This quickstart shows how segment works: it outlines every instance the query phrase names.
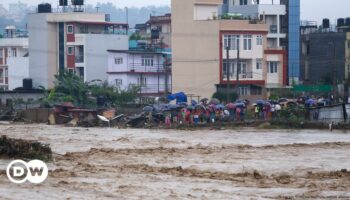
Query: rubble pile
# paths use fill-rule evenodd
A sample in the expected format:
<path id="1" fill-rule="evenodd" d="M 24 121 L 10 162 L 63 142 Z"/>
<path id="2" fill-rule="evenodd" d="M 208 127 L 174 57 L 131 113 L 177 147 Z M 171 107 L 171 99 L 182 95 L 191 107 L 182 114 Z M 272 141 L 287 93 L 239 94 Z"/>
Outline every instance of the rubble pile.
<path id="1" fill-rule="evenodd" d="M 12 158 L 25 159 L 38 159 L 47 161 L 52 160 L 52 151 L 49 145 L 44 145 L 36 141 L 25 140 L 8 138 L 7 136 L 1 136 L 0 139 L 0 157 Z"/>

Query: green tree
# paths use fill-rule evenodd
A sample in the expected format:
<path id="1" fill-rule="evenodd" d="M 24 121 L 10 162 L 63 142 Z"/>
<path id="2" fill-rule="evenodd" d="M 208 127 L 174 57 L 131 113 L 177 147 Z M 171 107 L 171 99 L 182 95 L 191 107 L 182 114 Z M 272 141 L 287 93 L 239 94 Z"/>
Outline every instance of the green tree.
<path id="1" fill-rule="evenodd" d="M 51 91 L 47 91 L 44 99 L 43 97 L 42 102 L 45 106 L 49 106 L 55 103 L 68 102 L 72 102 L 74 105 L 84 107 L 96 107 L 96 97 L 102 97 L 106 99 L 106 103 L 110 106 L 122 105 L 130 103 L 134 103 L 137 97 L 139 89 L 137 87 L 131 86 L 126 90 L 122 90 L 119 88 L 111 86 L 106 82 L 96 80 L 89 83 L 85 83 L 77 76 L 73 73 L 66 71 L 62 71 L 60 74 L 55 76 L 55 87 Z"/>
<path id="2" fill-rule="evenodd" d="M 217 92 L 213 94 L 212 98 L 214 98 L 218 99 L 222 102 L 226 101 L 227 99 L 227 94 L 224 92 Z M 233 92 L 229 94 L 229 101 L 231 102 L 235 102 L 238 98 L 238 94 L 234 92 Z"/>

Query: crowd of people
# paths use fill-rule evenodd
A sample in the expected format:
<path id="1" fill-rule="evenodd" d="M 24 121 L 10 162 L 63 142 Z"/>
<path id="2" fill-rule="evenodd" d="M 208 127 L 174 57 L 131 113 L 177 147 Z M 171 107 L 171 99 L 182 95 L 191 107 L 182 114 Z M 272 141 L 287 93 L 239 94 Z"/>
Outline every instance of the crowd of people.
<path id="1" fill-rule="evenodd" d="M 220 102 L 216 100 L 212 100 L 208 104 L 206 100 L 199 103 L 192 101 L 190 105 L 185 104 L 179 105 L 172 105 L 168 107 L 166 105 L 162 110 L 164 118 L 162 118 L 161 122 L 165 123 L 166 126 L 179 125 L 193 125 L 195 126 L 201 124 L 213 124 L 223 122 L 241 122 L 246 120 L 247 113 L 249 112 L 248 108 L 251 108 L 251 112 L 253 116 L 256 120 L 268 120 L 273 119 L 277 117 L 277 112 L 283 108 L 277 103 L 266 101 L 258 101 L 250 106 L 250 102 L 246 100 L 238 101 L 234 103 L 229 103 L 226 105 L 220 104 Z M 154 112 L 147 112 L 147 121 L 151 122 L 154 118 Z"/>

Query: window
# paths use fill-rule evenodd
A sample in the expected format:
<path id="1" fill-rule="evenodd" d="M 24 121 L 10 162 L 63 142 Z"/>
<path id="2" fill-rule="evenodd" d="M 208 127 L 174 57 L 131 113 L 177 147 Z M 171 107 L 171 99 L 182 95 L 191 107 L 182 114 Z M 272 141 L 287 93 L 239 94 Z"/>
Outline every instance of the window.
<path id="1" fill-rule="evenodd" d="M 69 34 L 73 34 L 74 33 L 74 29 L 73 25 L 67 25 L 67 33 Z"/>
<path id="2" fill-rule="evenodd" d="M 3 78 L 4 74 L 4 70 L 2 69 L 0 69 L 0 83 L 4 83 L 4 79 Z"/>
<path id="3" fill-rule="evenodd" d="M 244 45 L 244 50 L 252 50 L 252 35 L 244 35 L 244 39 L 243 43 Z"/>
<path id="4" fill-rule="evenodd" d="M 257 38 L 257 45 L 262 45 L 263 43 L 263 37 L 260 35 L 258 35 Z"/>
<path id="5" fill-rule="evenodd" d="M 262 95 L 262 88 L 258 86 L 251 86 L 250 89 L 250 95 Z"/>
<path id="6" fill-rule="evenodd" d="M 247 5 L 248 4 L 248 0 L 240 0 L 240 5 Z"/>
<path id="7" fill-rule="evenodd" d="M 230 66 L 229 71 L 230 69 L 229 75 L 230 73 L 230 79 L 233 79 L 235 75 L 234 76 L 235 72 L 235 64 L 234 62 L 230 62 Z M 227 64 L 226 60 L 223 64 L 223 79 L 226 80 L 227 80 Z"/>
<path id="8" fill-rule="evenodd" d="M 7 79 L 8 75 L 8 70 L 9 69 L 5 68 L 5 76 Z"/>
<path id="9" fill-rule="evenodd" d="M 75 74 L 75 73 L 74 69 L 68 69 L 69 73 Z"/>
<path id="10" fill-rule="evenodd" d="M 257 70 L 261 70 L 262 68 L 262 61 L 261 60 L 257 60 L 256 63 L 256 68 Z"/>
<path id="11" fill-rule="evenodd" d="M 4 50 L 2 49 L 0 49 L 0 59 L 3 59 L 3 54 Z"/>
<path id="12" fill-rule="evenodd" d="M 12 48 L 11 51 L 10 55 L 9 53 L 10 57 L 17 57 L 17 49 L 16 48 Z"/>
<path id="13" fill-rule="evenodd" d="M 70 46 L 68 47 L 67 48 L 67 54 L 69 55 L 73 55 L 74 53 L 74 47 Z"/>
<path id="14" fill-rule="evenodd" d="M 348 42 L 348 47 L 350 50 L 350 42 Z"/>
<path id="15" fill-rule="evenodd" d="M 123 64 L 123 58 L 121 57 L 117 58 L 115 58 L 115 64 L 119 65 L 122 64 Z"/>
<path id="16" fill-rule="evenodd" d="M 268 71 L 270 73 L 278 73 L 278 62 L 269 62 L 268 67 L 269 68 Z"/>
<path id="17" fill-rule="evenodd" d="M 241 63 L 238 63 L 239 69 L 239 74 L 246 74 L 247 72 L 247 64 L 243 62 L 239 62 Z"/>
<path id="18" fill-rule="evenodd" d="M 224 48 L 225 50 L 228 46 L 229 48 L 229 50 L 237 50 L 239 48 L 240 36 L 238 35 L 225 35 L 224 38 Z"/>
<path id="19" fill-rule="evenodd" d="M 142 66 L 153 66 L 153 56 L 142 56 Z"/>
<path id="20" fill-rule="evenodd" d="M 147 78 L 145 77 L 138 77 L 138 85 L 142 87 L 146 87 L 147 85 Z"/>
<path id="21" fill-rule="evenodd" d="M 249 95 L 249 88 L 247 87 L 239 87 L 239 94 L 243 96 L 245 96 Z"/>
<path id="22" fill-rule="evenodd" d="M 121 87 L 122 85 L 122 79 L 115 79 L 115 83 L 117 87 Z"/>

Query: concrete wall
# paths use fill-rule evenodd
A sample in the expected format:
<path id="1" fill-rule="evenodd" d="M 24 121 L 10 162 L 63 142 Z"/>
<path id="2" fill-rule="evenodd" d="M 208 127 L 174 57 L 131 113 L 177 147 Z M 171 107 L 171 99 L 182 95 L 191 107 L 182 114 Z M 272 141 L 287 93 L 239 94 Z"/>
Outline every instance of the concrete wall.
<path id="1" fill-rule="evenodd" d="M 1 38 L 0 41 L 0 47 L 17 47 L 28 48 L 28 38 Z"/>
<path id="2" fill-rule="evenodd" d="M 210 5 L 198 5 L 194 7 L 193 18 L 195 20 L 210 20 L 216 18 L 218 15 L 218 8 L 214 6 Z"/>
<path id="3" fill-rule="evenodd" d="M 104 22 L 105 20 L 105 14 L 103 13 L 93 13 L 75 12 L 70 12 L 66 13 L 51 13 L 47 15 L 47 21 L 56 23 L 59 22 L 64 22 L 81 21 Z M 36 13 L 34 14 L 30 14 L 33 15 L 39 15 Z"/>
<path id="4" fill-rule="evenodd" d="M 42 123 L 47 123 L 48 121 L 49 116 L 53 113 L 53 110 L 51 109 L 41 108 L 39 109 L 31 109 L 25 110 L 21 112 L 21 116 L 26 120 L 31 121 L 29 122 Z"/>
<path id="5" fill-rule="evenodd" d="M 28 78 L 29 78 L 29 58 L 27 57 L 18 57 L 16 58 L 9 58 L 8 61 L 8 66 L 9 86 L 9 90 L 12 90 L 16 88 L 24 86 L 23 85 L 23 79 Z"/>
<path id="6" fill-rule="evenodd" d="M 4 93 L 0 93 L 0 101 L 2 105 L 6 105 L 6 101 L 7 99 L 11 99 L 13 101 L 21 99 L 25 102 L 26 102 L 31 99 L 34 101 L 38 100 L 44 96 L 44 94 L 38 93 L 20 93 L 6 92 Z"/>
<path id="7" fill-rule="evenodd" d="M 30 76 L 33 80 L 33 86 L 37 87 L 38 86 L 42 86 L 49 89 L 49 70 L 51 73 L 50 67 L 55 68 L 56 66 L 56 62 L 51 60 L 52 55 L 56 55 L 56 49 L 55 47 L 57 42 L 55 38 L 53 42 L 49 40 L 54 38 L 48 36 L 51 34 L 56 34 L 55 29 L 48 26 L 50 25 L 46 22 L 47 18 L 47 14 L 29 14 L 28 17 L 29 44 L 29 50 L 30 54 L 29 61 L 29 72 Z"/>
<path id="8" fill-rule="evenodd" d="M 89 82 L 93 80 L 99 79 L 103 81 L 107 80 L 108 60 L 108 54 L 107 50 L 111 49 L 116 50 L 128 50 L 128 35 L 112 35 L 90 34 L 85 34 L 85 50 L 84 54 L 85 60 L 85 81 Z"/>
<path id="9" fill-rule="evenodd" d="M 173 93 L 180 92 L 182 91 L 188 94 L 200 95 L 203 99 L 205 97 L 210 98 L 216 90 L 215 85 L 219 83 L 219 76 L 220 72 L 219 61 L 220 57 L 219 52 L 219 21 L 193 21 L 194 2 L 201 2 L 198 0 L 172 0 L 172 28 L 173 32 L 172 36 L 173 64 L 172 68 L 173 84 Z"/>

